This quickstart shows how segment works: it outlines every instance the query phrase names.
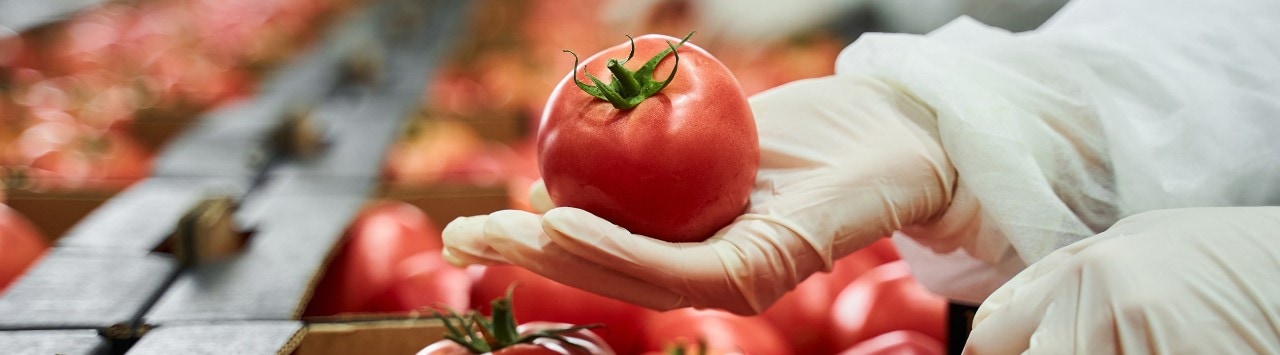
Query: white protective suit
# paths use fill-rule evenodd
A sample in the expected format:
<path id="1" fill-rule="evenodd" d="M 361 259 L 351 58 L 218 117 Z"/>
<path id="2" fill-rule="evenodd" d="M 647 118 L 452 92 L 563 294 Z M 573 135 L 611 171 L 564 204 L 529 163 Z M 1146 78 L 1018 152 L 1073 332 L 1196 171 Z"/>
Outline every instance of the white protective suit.
<path id="1" fill-rule="evenodd" d="M 1013 34 L 963 18 L 925 36 L 868 33 L 840 54 L 837 74 L 860 73 L 887 81 L 908 91 L 936 110 L 942 143 L 961 178 L 952 207 L 936 226 L 906 230 L 916 241 L 898 236 L 894 239 L 921 282 L 939 294 L 976 304 L 1026 265 L 1059 248 L 1102 231 L 1124 216 L 1153 209 L 1198 206 L 1280 205 L 1280 67 L 1280 1 L 1133 1 L 1083 0 L 1070 3 L 1039 30 Z"/>

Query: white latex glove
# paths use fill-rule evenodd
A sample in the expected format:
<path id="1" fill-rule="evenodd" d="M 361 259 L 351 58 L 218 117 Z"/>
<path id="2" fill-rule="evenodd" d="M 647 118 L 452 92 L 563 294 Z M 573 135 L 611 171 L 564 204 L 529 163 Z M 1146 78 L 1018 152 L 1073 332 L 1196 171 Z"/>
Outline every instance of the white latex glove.
<path id="1" fill-rule="evenodd" d="M 520 211 L 501 211 L 485 216 L 458 218 L 444 229 L 445 257 L 455 264 L 513 263 L 562 283 L 658 310 L 681 307 L 718 308 L 741 314 L 757 314 L 812 273 L 829 269 L 833 261 L 910 224 L 927 222 L 939 216 L 949 203 L 957 176 L 938 142 L 933 112 L 912 98 L 880 81 L 860 76 L 840 76 L 794 82 L 753 97 L 750 101 L 760 136 L 761 164 L 748 212 L 703 243 L 670 243 L 633 234 L 585 211 L 573 208 L 553 208 L 542 216 Z M 534 204 L 546 207 L 545 189 L 534 188 Z"/>
<path id="2" fill-rule="evenodd" d="M 1062 248 L 1028 267 L 991 295 L 978 311 L 965 353 L 980 354 L 1050 353 L 1102 354 L 1119 353 L 1147 354 L 1162 353 L 1208 354 L 1280 354 L 1280 207 L 1238 207 L 1159 210 L 1125 218 L 1103 233 Z"/>

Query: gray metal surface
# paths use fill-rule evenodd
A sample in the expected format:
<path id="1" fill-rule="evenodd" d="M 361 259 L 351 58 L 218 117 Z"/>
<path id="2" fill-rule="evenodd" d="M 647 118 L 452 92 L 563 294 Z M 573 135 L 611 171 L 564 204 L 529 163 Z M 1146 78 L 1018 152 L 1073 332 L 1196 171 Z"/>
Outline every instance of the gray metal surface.
<path id="1" fill-rule="evenodd" d="M 58 240 L 58 246 L 110 249 L 122 249 L 143 252 L 154 250 L 163 244 L 172 233 L 180 218 L 204 198 L 215 195 L 239 196 L 247 188 L 246 181 L 222 181 L 215 179 L 179 179 L 151 178 L 136 184 L 112 198 L 78 223 L 62 238 Z"/>
<path id="2" fill-rule="evenodd" d="M 0 331 L 0 354 L 19 355 L 46 355 L 50 354 L 83 355 L 105 354 L 109 347 L 106 340 L 98 336 L 97 332 L 93 330 L 34 330 L 32 331 Z"/>
<path id="3" fill-rule="evenodd" d="M 132 347 L 126 354 L 131 355 L 208 354 L 276 354 L 288 349 L 294 344 L 301 335 L 303 323 L 295 321 L 266 321 L 262 322 L 235 322 L 208 324 L 174 325 L 159 327 L 151 330 Z"/>
<path id="4" fill-rule="evenodd" d="M 49 23 L 60 21 L 78 12 L 103 3 L 103 0 L 0 0 L 0 27 L 7 28 L 15 32 L 20 32 Z M 0 39 L 5 36 L 5 31 L 0 31 Z"/>
<path id="5" fill-rule="evenodd" d="M 22 330 L 27 329 L 104 329 L 113 325 L 135 322 L 157 293 L 161 291 L 177 268 L 177 262 L 165 256 L 132 251 L 73 248 L 53 248 L 25 274 L 16 281 L 0 299 L 0 329 Z"/>
<path id="6" fill-rule="evenodd" d="M 163 325 L 172 322 L 222 320 L 277 320 L 294 319 L 310 293 L 312 280 L 318 277 L 324 263 L 346 228 L 367 199 L 364 195 L 332 195 L 322 189 L 275 194 L 270 189 L 246 202 L 236 217 L 257 230 L 240 254 L 222 262 L 203 265 L 184 271 L 145 318 L 146 323 Z"/>

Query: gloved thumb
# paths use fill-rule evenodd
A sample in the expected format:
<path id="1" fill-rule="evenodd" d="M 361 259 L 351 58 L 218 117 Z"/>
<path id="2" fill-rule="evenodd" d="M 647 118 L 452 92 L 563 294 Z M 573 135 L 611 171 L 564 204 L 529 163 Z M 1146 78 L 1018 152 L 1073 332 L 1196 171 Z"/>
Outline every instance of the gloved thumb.
<path id="1" fill-rule="evenodd" d="M 537 179 L 532 185 L 529 191 L 529 196 L 530 204 L 536 213 L 542 214 L 556 207 L 552 201 L 547 190 L 543 179 Z"/>

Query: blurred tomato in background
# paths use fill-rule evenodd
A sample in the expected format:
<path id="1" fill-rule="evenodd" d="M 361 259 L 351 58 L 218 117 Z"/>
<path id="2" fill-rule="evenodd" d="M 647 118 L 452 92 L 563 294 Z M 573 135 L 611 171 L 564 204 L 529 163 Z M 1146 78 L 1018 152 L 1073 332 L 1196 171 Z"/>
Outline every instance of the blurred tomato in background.
<path id="1" fill-rule="evenodd" d="M 309 316 L 327 316 L 348 313 L 387 313 L 406 312 L 443 305 L 455 309 L 469 308 L 470 278 L 465 271 L 444 262 L 439 252 L 442 245 L 440 231 L 420 209 L 402 202 L 382 200 L 370 203 L 352 223 L 317 286 L 305 314 Z"/>
<path id="2" fill-rule="evenodd" d="M 180 0 L 108 2 L 73 15 L 69 19 L 18 33 L 0 33 L 0 147 L 0 163 L 9 168 L 29 168 L 22 187 L 41 191 L 90 189 L 117 190 L 150 174 L 151 157 L 167 137 L 136 136 L 137 131 L 153 131 L 136 125 L 179 126 L 193 121 L 200 113 L 251 94 L 257 80 L 316 39 L 317 30 L 358 2 L 354 0 L 217 1 Z"/>
<path id="3" fill-rule="evenodd" d="M 794 353 L 781 332 L 772 324 L 762 319 L 749 317 L 744 317 L 717 310 L 698 310 L 690 308 L 685 308 L 660 313 L 650 316 L 645 323 L 645 351 L 660 351 L 673 344 L 685 348 L 687 353 L 698 354 L 697 344 L 704 343 L 706 352 L 712 354 L 772 354 L 785 355 Z"/>
<path id="4" fill-rule="evenodd" d="M 841 291 L 832 307 L 832 331 L 835 335 L 835 344 L 837 349 L 847 348 L 881 334 L 899 330 L 908 330 L 918 332 L 941 342 L 946 342 L 946 316 L 947 302 L 945 298 L 931 293 L 916 281 L 905 261 L 896 261 L 881 265 L 863 274 Z"/>
<path id="5" fill-rule="evenodd" d="M 0 295 L 4 294 L 8 287 L 24 273 L 34 262 L 40 258 L 48 247 L 48 242 L 24 217 L 15 210 L 0 202 Z"/>

